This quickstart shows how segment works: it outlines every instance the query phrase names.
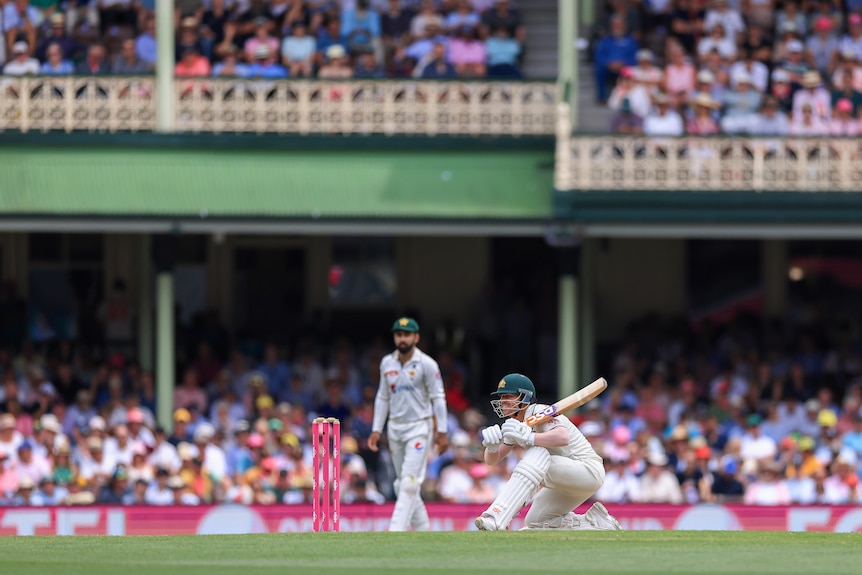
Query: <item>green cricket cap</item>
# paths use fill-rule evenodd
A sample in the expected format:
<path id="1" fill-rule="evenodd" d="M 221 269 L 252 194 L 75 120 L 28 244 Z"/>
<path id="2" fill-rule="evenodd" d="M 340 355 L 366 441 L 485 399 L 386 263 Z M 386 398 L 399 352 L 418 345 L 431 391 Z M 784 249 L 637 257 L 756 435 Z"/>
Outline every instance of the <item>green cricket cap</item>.
<path id="1" fill-rule="evenodd" d="M 418 333 L 420 331 L 418 322 L 415 319 L 407 317 L 401 317 L 395 321 L 392 327 L 392 332 L 401 331 Z"/>

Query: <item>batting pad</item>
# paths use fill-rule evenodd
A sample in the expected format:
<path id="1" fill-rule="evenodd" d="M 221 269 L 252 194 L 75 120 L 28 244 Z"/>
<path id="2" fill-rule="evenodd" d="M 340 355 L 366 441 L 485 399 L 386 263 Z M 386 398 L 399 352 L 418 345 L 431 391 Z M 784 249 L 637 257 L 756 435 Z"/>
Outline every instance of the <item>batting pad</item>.
<path id="1" fill-rule="evenodd" d="M 516 465 L 509 480 L 504 486 L 486 513 L 494 517 L 498 530 L 506 529 L 511 521 L 524 505 L 537 491 L 547 472 L 550 465 L 550 455 L 546 448 L 538 447 L 532 447 L 526 451 L 522 460 Z"/>

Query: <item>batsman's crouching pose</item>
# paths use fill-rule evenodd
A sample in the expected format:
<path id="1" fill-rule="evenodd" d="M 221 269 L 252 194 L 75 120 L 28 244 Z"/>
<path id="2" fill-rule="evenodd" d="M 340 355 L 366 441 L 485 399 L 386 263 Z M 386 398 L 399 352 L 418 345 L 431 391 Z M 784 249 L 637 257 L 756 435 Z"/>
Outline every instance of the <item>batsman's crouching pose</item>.
<path id="1" fill-rule="evenodd" d="M 495 412 L 500 418 L 509 418 L 501 425 L 494 425 L 483 430 L 484 460 L 489 465 L 497 465 L 510 451 L 515 443 L 527 450 L 514 469 L 510 478 L 492 504 L 474 523 L 481 530 L 505 530 L 522 507 L 532 498 L 532 505 L 526 516 L 526 529 L 619 530 L 622 526 L 598 501 L 583 515 L 576 515 L 573 510 L 591 497 L 602 486 L 605 476 L 602 460 L 579 430 L 567 417 L 560 415 L 533 428 L 524 423 L 524 419 L 548 406 L 533 403 L 536 389 L 528 377 L 520 374 L 510 374 L 503 378 L 492 395 L 498 397 L 490 402 Z"/>

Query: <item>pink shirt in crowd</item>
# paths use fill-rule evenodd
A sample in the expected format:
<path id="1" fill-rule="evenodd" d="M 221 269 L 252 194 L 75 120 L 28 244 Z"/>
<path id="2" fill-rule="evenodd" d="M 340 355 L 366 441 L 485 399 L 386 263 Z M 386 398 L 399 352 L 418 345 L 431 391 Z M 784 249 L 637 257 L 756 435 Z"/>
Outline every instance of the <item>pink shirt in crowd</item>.
<path id="1" fill-rule="evenodd" d="M 449 57 L 449 62 L 453 64 L 474 64 L 486 62 L 486 52 L 484 44 L 479 41 L 466 41 L 459 38 L 454 38 L 449 41 L 448 47 Z"/>

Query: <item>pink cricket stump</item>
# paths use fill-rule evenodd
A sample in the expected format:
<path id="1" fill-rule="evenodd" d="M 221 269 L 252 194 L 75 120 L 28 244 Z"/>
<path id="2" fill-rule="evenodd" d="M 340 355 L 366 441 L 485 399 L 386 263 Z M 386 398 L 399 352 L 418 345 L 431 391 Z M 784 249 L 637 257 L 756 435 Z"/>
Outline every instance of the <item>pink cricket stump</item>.
<path id="1" fill-rule="evenodd" d="M 340 476 L 341 472 L 340 467 L 341 454 L 340 449 L 340 420 L 331 417 L 333 430 L 332 449 L 333 478 L 332 479 L 333 504 L 332 519 L 333 531 L 339 532 L 340 508 Z"/>
<path id="2" fill-rule="evenodd" d="M 330 431 L 331 426 L 327 420 L 322 420 L 323 430 L 323 438 L 321 454 L 321 458 L 323 469 L 323 473 L 321 485 L 323 496 L 323 517 L 322 519 L 323 531 L 327 531 L 331 530 L 330 519 L 330 492 L 332 487 L 330 483 L 331 452 L 330 445 L 331 436 Z"/>
<path id="3" fill-rule="evenodd" d="M 320 499 L 321 493 L 319 472 L 320 474 L 320 435 L 321 419 L 315 419 L 312 423 L 312 433 L 313 439 L 312 443 L 313 453 L 313 528 L 314 532 L 321 532 L 322 519 L 320 505 Z"/>

